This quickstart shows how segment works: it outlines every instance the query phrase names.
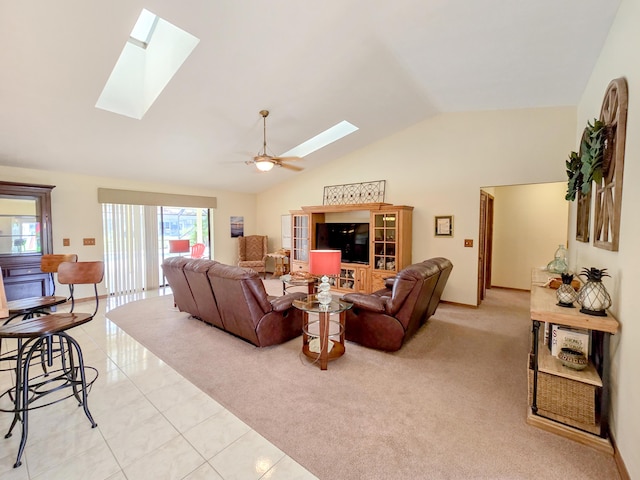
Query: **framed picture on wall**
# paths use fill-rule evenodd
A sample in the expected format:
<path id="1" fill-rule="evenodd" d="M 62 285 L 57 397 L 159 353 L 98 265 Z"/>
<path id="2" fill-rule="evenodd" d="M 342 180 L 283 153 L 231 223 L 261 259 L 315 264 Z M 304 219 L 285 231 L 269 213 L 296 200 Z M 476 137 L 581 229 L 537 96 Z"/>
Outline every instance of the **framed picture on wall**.
<path id="1" fill-rule="evenodd" d="M 244 216 L 230 216 L 230 224 L 231 238 L 239 237 L 244 235 Z"/>
<path id="2" fill-rule="evenodd" d="M 453 237 L 453 216 L 435 216 L 435 237 Z"/>

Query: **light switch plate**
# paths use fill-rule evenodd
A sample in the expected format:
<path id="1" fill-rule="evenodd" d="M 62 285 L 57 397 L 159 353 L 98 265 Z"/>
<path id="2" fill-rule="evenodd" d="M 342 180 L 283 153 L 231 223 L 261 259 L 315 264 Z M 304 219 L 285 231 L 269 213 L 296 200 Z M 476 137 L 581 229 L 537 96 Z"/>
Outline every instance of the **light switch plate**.
<path id="1" fill-rule="evenodd" d="M 68 238 L 63 238 L 63 246 L 70 246 L 70 239 Z"/>
<path id="2" fill-rule="evenodd" d="M 473 247 L 473 239 L 465 239 L 464 242 L 464 246 L 467 247 Z"/>
<path id="3" fill-rule="evenodd" d="M 95 245 L 95 238 L 83 238 L 83 245 L 88 246 Z"/>

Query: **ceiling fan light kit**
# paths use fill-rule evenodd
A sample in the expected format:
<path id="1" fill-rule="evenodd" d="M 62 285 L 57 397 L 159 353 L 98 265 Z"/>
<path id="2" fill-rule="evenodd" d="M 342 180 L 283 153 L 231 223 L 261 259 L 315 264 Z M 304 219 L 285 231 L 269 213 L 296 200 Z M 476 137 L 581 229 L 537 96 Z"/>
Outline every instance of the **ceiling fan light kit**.
<path id="1" fill-rule="evenodd" d="M 271 171 L 275 165 L 294 171 L 300 171 L 304 168 L 286 164 L 282 162 L 301 160 L 299 157 L 278 157 L 267 154 L 266 131 L 266 118 L 269 114 L 269 110 L 261 110 L 259 113 L 263 120 L 263 146 L 261 151 L 257 155 L 253 157 L 253 160 L 244 162 L 248 164 L 254 164 L 259 171 L 266 172 Z"/>
<path id="2" fill-rule="evenodd" d="M 265 172 L 269 171 L 273 168 L 275 164 L 271 161 L 267 159 L 261 159 L 255 161 L 255 164 L 258 170 Z"/>

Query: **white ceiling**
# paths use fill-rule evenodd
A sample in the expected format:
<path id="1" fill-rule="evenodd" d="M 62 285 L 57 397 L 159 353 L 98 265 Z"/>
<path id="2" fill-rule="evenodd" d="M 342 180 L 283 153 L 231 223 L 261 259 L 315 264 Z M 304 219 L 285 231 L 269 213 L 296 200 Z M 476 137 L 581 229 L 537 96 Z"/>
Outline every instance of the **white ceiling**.
<path id="1" fill-rule="evenodd" d="M 344 119 L 360 127 L 357 132 L 304 158 L 299 164 L 309 170 L 441 112 L 568 105 L 577 105 L 621 0 L 325 0 L 321 1 L 281 0 L 114 0 L 59 0 L 53 1 L 1 0 L 0 9 L 0 164 L 258 193 L 298 174 L 279 168 L 260 174 L 243 162 L 262 149 L 261 109 L 269 109 L 267 136 L 269 150 L 276 156 Z M 143 7 L 201 39 L 199 44 L 141 121 L 121 116 L 93 107 Z"/>

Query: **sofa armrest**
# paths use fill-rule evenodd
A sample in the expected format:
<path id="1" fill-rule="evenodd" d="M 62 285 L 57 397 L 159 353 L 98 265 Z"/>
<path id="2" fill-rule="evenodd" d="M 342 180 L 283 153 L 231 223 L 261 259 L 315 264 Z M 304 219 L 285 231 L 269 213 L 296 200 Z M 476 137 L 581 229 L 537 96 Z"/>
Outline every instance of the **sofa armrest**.
<path id="1" fill-rule="evenodd" d="M 343 295 L 343 300 L 352 303 L 355 307 L 374 312 L 383 313 L 386 311 L 386 305 L 389 297 L 355 293 Z"/>
<path id="2" fill-rule="evenodd" d="M 307 294 L 302 292 L 294 292 L 272 299 L 270 302 L 274 311 L 279 312 L 283 312 L 291 308 L 294 300 L 307 298 Z"/>

